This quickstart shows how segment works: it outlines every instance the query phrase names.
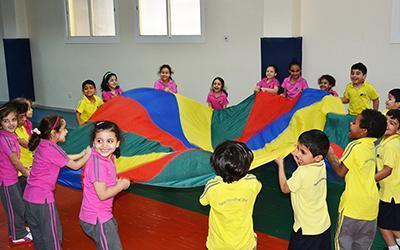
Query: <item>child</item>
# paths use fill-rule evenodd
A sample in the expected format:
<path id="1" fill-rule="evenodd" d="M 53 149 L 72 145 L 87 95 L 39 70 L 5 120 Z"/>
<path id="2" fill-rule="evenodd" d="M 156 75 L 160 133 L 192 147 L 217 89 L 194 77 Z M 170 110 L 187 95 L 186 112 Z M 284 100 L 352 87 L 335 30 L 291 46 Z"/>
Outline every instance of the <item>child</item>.
<path id="1" fill-rule="evenodd" d="M 300 64 L 296 62 L 292 62 L 289 66 L 289 76 L 285 78 L 281 86 L 284 90 L 283 94 L 282 95 L 287 98 L 292 99 L 299 95 L 304 89 L 308 88 L 308 84 L 306 80 L 305 79 L 301 77 L 301 68 Z"/>
<path id="2" fill-rule="evenodd" d="M 300 135 L 297 145 L 297 149 L 292 153 L 296 162 L 298 167 L 293 173 L 291 178 L 287 180 L 285 174 L 283 158 L 276 159 L 276 162 L 278 166 L 280 187 L 283 193 L 290 193 L 291 202 L 293 208 L 294 222 L 289 244 L 289 249 L 331 249 L 330 234 L 330 219 L 326 200 L 327 194 L 326 167 L 323 159 L 324 159 L 329 149 L 329 139 L 322 131 L 314 129 L 305 132 Z"/>
<path id="3" fill-rule="evenodd" d="M 399 250 L 400 240 L 400 133 L 400 109 L 393 109 L 388 111 L 386 115 L 387 123 L 387 127 L 383 139 L 377 147 L 378 169 L 379 170 L 375 176 L 375 180 L 379 181 L 380 189 L 379 191 L 380 195 L 378 218 L 378 226 L 383 237 L 387 245 L 389 250 Z"/>
<path id="4" fill-rule="evenodd" d="M 360 62 L 351 66 L 351 72 L 350 77 L 352 82 L 347 84 L 342 101 L 345 104 L 349 103 L 348 111 L 350 115 L 357 115 L 361 113 L 365 109 L 369 109 L 371 106 L 371 99 L 372 101 L 374 110 L 378 110 L 379 106 L 379 94 L 371 84 L 365 81 L 367 74 L 367 67 Z"/>
<path id="5" fill-rule="evenodd" d="M 55 205 L 54 191 L 60 169 L 65 166 L 75 170 L 80 169 L 90 156 L 90 147 L 80 153 L 75 155 L 68 155 L 56 144 L 59 142 L 64 142 L 67 133 L 66 122 L 61 116 L 47 116 L 42 119 L 38 128 L 34 130 L 29 142 L 29 149 L 35 152 L 31 171 L 27 181 L 28 182 L 23 197 L 26 202 L 28 223 L 30 227 L 34 240 L 34 245 L 35 249 L 61 249 L 62 231 L 57 209 Z"/>
<path id="6" fill-rule="evenodd" d="M 117 96 L 121 95 L 123 91 L 118 84 L 118 79 L 116 74 L 109 71 L 104 74 L 101 85 L 102 94 L 102 98 L 104 102 L 105 102 Z"/>
<path id="7" fill-rule="evenodd" d="M 393 109 L 400 109 L 400 89 L 391 89 L 388 94 L 388 98 L 386 102 L 385 101 L 386 107 L 386 109 L 382 112 L 385 114 L 386 114 L 388 110 Z"/>
<path id="8" fill-rule="evenodd" d="M 30 169 L 32 165 L 33 158 L 33 154 L 28 148 L 28 144 L 30 136 L 25 126 L 24 126 L 28 120 L 27 115 L 29 111 L 29 103 L 27 99 L 23 98 L 17 98 L 12 101 L 13 105 L 17 108 L 18 118 L 18 124 L 15 133 L 17 135 L 20 146 L 20 160 L 24 167 Z M 26 186 L 26 177 L 19 172 L 18 180 L 21 187 L 22 195 L 24 191 Z"/>
<path id="9" fill-rule="evenodd" d="M 204 191 L 200 198 L 200 202 L 203 206 L 210 205 L 209 227 L 207 241 L 206 245 L 208 249 L 255 249 L 257 242 L 253 227 L 252 215 L 255 201 L 257 196 L 261 189 L 261 184 L 254 175 L 248 173 L 249 168 L 253 160 L 253 154 L 249 148 L 242 142 L 226 141 L 218 145 L 211 157 L 210 161 L 217 175 L 206 184 Z"/>
<path id="10" fill-rule="evenodd" d="M 207 100 L 208 106 L 216 110 L 218 110 L 226 108 L 227 104 L 229 103 L 227 98 L 228 94 L 226 90 L 225 89 L 225 85 L 224 80 L 220 77 L 216 77 L 212 82 L 211 89 L 209 93 L 208 92 Z"/>
<path id="11" fill-rule="evenodd" d="M 20 244 L 32 242 L 32 236 L 25 227 L 25 206 L 22 197 L 20 187 L 18 183 L 18 170 L 25 176 L 29 176 L 29 170 L 23 166 L 19 160 L 20 150 L 17 137 L 14 133 L 18 123 L 17 112 L 16 107 L 9 102 L 0 108 L 0 123 L 1 127 L 0 134 L 0 159 L 1 163 L 0 172 L 0 198 L 7 216 L 8 228 L 8 234 L 10 241 L 14 244 Z"/>
<path id="12" fill-rule="evenodd" d="M 330 75 L 326 74 L 327 75 L 322 75 L 318 80 L 318 82 L 320 89 L 326 91 L 330 94 L 334 96 L 338 96 L 338 94 L 333 88 L 335 85 L 336 81 L 334 77 Z"/>
<path id="13" fill-rule="evenodd" d="M 103 102 L 96 94 L 96 86 L 93 80 L 85 80 L 82 84 L 82 90 L 83 96 L 81 100 L 79 102 L 76 109 L 76 118 L 79 126 L 86 124 L 87 122 L 93 114 L 103 103 Z"/>
<path id="14" fill-rule="evenodd" d="M 258 93 L 259 91 L 273 93 L 275 94 L 278 93 L 279 87 L 279 81 L 274 77 L 276 77 L 278 72 L 276 66 L 274 65 L 268 65 L 266 69 L 265 75 L 266 77 L 262 79 L 262 80 L 258 82 L 254 91 Z"/>
<path id="15" fill-rule="evenodd" d="M 353 141 L 348 144 L 340 160 L 339 161 L 331 148 L 330 148 L 327 156 L 328 160 L 336 174 L 345 178 L 345 189 L 340 199 L 338 221 L 335 239 L 335 249 L 369 249 L 374 239 L 376 230 L 376 221 L 378 213 L 379 196 L 375 178 L 376 159 L 374 143 L 377 139 L 384 135 L 386 128 L 386 117 L 377 111 L 369 109 L 364 109 L 350 125 L 350 137 Z"/>
<path id="16" fill-rule="evenodd" d="M 168 64 L 165 64 L 161 66 L 158 73 L 160 75 L 160 79 L 155 82 L 154 84 L 154 88 L 157 89 L 166 91 L 172 93 L 177 93 L 177 86 L 171 76 L 173 73 L 172 69 L 171 68 Z"/>
<path id="17" fill-rule="evenodd" d="M 91 139 L 93 144 L 91 156 L 84 169 L 84 180 L 83 200 L 79 215 L 80 223 L 83 229 L 96 243 L 96 249 L 122 249 L 117 227 L 112 213 L 113 201 L 114 197 L 120 192 L 127 189 L 130 184 L 129 179 L 116 178 L 116 169 L 114 155 L 118 158 L 120 154 L 119 147 L 122 138 L 121 133 L 117 125 L 109 121 L 100 121 L 95 124 Z"/>

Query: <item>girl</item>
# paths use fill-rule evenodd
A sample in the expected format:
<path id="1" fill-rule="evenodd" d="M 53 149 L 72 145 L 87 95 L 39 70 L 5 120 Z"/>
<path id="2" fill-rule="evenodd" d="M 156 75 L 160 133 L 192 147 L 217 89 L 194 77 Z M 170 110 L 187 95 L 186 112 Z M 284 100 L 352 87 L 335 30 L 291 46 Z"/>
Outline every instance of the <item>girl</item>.
<path id="1" fill-rule="evenodd" d="M 332 88 L 335 86 L 336 81 L 334 77 L 330 75 L 322 75 L 318 80 L 318 82 L 320 89 L 326 91 L 330 94 L 334 96 L 338 96 L 337 92 Z"/>
<path id="2" fill-rule="evenodd" d="M 28 145 L 30 150 L 34 152 L 34 158 L 31 171 L 23 197 L 26 202 L 28 223 L 30 227 L 34 240 L 34 245 L 35 249 L 61 249 L 62 234 L 62 230 L 54 197 L 55 185 L 59 174 L 60 168 L 66 166 L 72 169 L 76 170 L 82 167 L 84 163 L 88 160 L 91 152 L 89 147 L 80 153 L 75 155 L 67 155 L 62 148 L 57 145 L 58 142 L 64 142 L 67 133 L 66 122 L 61 116 L 47 116 L 41 120 L 39 128 L 34 129 Z"/>
<path id="3" fill-rule="evenodd" d="M 277 69 L 275 65 L 268 65 L 266 69 L 265 76 L 267 76 L 257 83 L 255 90 L 255 92 L 259 92 L 261 91 L 265 92 L 274 93 L 274 94 L 278 93 L 279 87 L 279 82 L 276 78 L 278 71 L 277 73 Z"/>
<path id="4" fill-rule="evenodd" d="M 216 77 L 212 82 L 211 89 L 208 95 L 207 100 L 208 106 L 216 110 L 218 110 L 226 108 L 227 104 L 229 103 L 227 98 L 228 94 L 226 90 L 225 89 L 225 85 L 224 80 L 220 77 Z"/>
<path id="5" fill-rule="evenodd" d="M 165 64 L 161 66 L 158 73 L 160 75 L 160 79 L 155 82 L 154 84 L 154 88 L 157 89 L 166 91 L 172 93 L 177 93 L 177 86 L 171 76 L 173 73 L 173 72 L 170 66 L 166 64 Z"/>
<path id="6" fill-rule="evenodd" d="M 118 84 L 118 79 L 116 74 L 109 71 L 104 74 L 101 85 L 102 94 L 102 98 L 104 102 L 105 102 L 117 96 L 121 95 L 123 91 Z"/>
<path id="7" fill-rule="evenodd" d="M 289 66 L 289 73 L 290 75 L 286 78 L 284 80 L 282 84 L 282 89 L 283 87 L 284 91 L 282 95 L 287 98 L 292 99 L 299 95 L 304 89 L 308 88 L 308 86 L 307 81 L 303 78 L 301 76 L 301 68 L 300 64 L 296 62 L 292 62 Z"/>
<path id="8" fill-rule="evenodd" d="M 84 169 L 84 181 L 83 199 L 79 216 L 81 226 L 85 232 L 96 242 L 96 249 L 122 249 L 118 233 L 117 225 L 112 213 L 113 201 L 114 197 L 120 192 L 127 189 L 130 185 L 130 180 L 121 178 L 117 179 L 116 174 L 116 169 L 114 157 L 120 157 L 120 152 L 119 148 L 122 138 L 121 133 L 117 125 L 109 121 L 100 121 L 95 124 L 92 134 L 92 142 L 93 144 L 91 156 Z"/>
<path id="9" fill-rule="evenodd" d="M 8 227 L 8 233 L 10 241 L 14 244 L 20 244 L 32 242 L 32 236 L 25 227 L 25 206 L 21 196 L 21 192 L 18 180 L 18 170 L 25 176 L 29 176 L 29 170 L 19 161 L 20 153 L 20 149 L 17 137 L 14 133 L 18 123 L 17 110 L 10 102 L 0 108 L 0 124 L 1 128 L 0 133 L 0 160 L 1 164 L 0 171 L 0 197 L 5 211 L 7 215 Z"/>

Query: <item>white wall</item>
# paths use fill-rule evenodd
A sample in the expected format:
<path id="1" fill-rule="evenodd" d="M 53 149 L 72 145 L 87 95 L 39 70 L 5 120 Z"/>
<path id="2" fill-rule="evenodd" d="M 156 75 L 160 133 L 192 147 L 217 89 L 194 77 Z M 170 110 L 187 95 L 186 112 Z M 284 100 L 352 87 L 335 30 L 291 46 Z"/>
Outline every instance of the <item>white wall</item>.
<path id="1" fill-rule="evenodd" d="M 367 81 L 373 84 L 381 95 L 381 108 L 383 108 L 389 90 L 396 87 L 400 89 L 400 44 L 390 44 L 391 1 L 359 0 L 348 1 L 344 0 L 333 1 L 325 0 L 302 1 L 302 21 L 301 26 L 303 39 L 303 73 L 309 82 L 311 86 L 317 87 L 317 78 L 324 73 L 331 73 L 337 79 L 337 88 L 342 95 L 346 85 L 349 81 L 350 68 L 352 64 L 361 61 L 368 67 Z"/>
<path id="2" fill-rule="evenodd" d="M 36 99 L 38 103 L 50 106 L 73 108 L 81 95 L 80 89 L 81 82 L 86 79 L 94 79 L 99 86 L 102 75 L 109 70 L 116 72 L 119 78 L 120 84 L 123 89 L 128 89 L 140 87 L 152 87 L 153 83 L 158 77 L 157 73 L 159 66 L 165 63 L 170 64 L 175 72 L 173 76 L 178 84 L 179 93 L 204 103 L 212 81 L 215 76 L 222 76 L 226 82 L 231 103 L 236 103 L 251 94 L 255 83 L 259 80 L 260 68 L 260 47 L 259 42 L 263 32 L 263 0 L 254 0 L 250 5 L 247 1 L 231 0 L 206 1 L 205 30 L 206 42 L 199 44 L 140 44 L 135 42 L 133 30 L 134 20 L 133 16 L 134 4 L 132 0 L 119 1 L 120 18 L 120 44 L 64 44 L 64 18 L 62 1 L 46 0 L 36 0 L 29 3 L 30 17 L 31 48 Z M 223 40 L 226 34 L 229 38 L 227 43 Z"/>

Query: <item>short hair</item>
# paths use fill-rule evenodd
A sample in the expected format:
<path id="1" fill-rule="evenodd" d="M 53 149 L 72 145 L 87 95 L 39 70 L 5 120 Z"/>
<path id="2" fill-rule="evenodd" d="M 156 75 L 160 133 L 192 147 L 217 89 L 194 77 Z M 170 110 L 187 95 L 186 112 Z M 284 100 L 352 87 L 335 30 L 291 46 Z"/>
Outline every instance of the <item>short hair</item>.
<path id="1" fill-rule="evenodd" d="M 385 116 L 381 113 L 378 111 L 370 109 L 366 109 L 362 111 L 361 115 L 360 124 L 360 128 L 368 129 L 367 130 L 367 137 L 379 138 L 383 136 L 386 130 L 387 124 L 387 120 Z"/>
<path id="2" fill-rule="evenodd" d="M 385 114 L 388 116 L 392 119 L 396 119 L 400 124 L 400 110 L 396 109 L 392 109 L 390 110 Z"/>
<path id="3" fill-rule="evenodd" d="M 273 64 L 270 64 L 266 66 L 265 70 L 266 72 L 267 68 L 272 67 L 277 75 L 278 75 L 278 70 L 277 66 Z"/>
<path id="4" fill-rule="evenodd" d="M 96 86 L 94 81 L 89 79 L 88 79 L 84 81 L 83 80 L 82 87 L 82 91 L 83 91 L 85 86 L 87 85 L 91 85 L 92 86 L 96 89 Z"/>
<path id="5" fill-rule="evenodd" d="M 332 87 L 335 86 L 336 81 L 334 77 L 328 74 L 324 74 L 326 75 L 322 75 L 318 80 L 319 85 L 323 79 L 327 80 L 328 82 Z"/>
<path id="6" fill-rule="evenodd" d="M 311 129 L 313 130 L 306 131 L 302 133 L 299 137 L 298 142 L 308 148 L 314 157 L 320 155 L 324 158 L 325 158 L 328 152 L 330 145 L 330 144 L 329 140 L 327 136 L 323 131 L 315 129 Z"/>
<path id="7" fill-rule="evenodd" d="M 389 91 L 390 96 L 391 95 L 395 98 L 395 102 L 400 102 L 400 89 L 398 88 L 396 88 Z"/>
<path id="8" fill-rule="evenodd" d="M 355 64 L 354 63 L 351 67 L 351 70 L 360 70 L 363 74 L 363 75 L 367 74 L 367 68 L 363 63 L 359 62 Z"/>
<path id="9" fill-rule="evenodd" d="M 15 106 L 17 110 L 17 115 L 24 114 L 29 110 L 29 103 L 28 99 L 27 99 L 23 97 L 19 97 L 17 98 L 16 98 L 11 101 L 14 106 Z"/>
<path id="10" fill-rule="evenodd" d="M 214 169 L 217 175 L 222 177 L 223 181 L 227 183 L 231 183 L 240 179 L 246 176 L 254 157 L 252 152 L 245 144 L 241 142 L 231 141 L 225 141 L 217 146 L 212 155 L 210 159 L 210 162 Z"/>
<path id="11" fill-rule="evenodd" d="M 8 102 L 4 104 L 0 107 L 0 120 L 4 119 L 6 117 L 11 113 L 14 113 L 17 117 L 18 113 L 17 109 L 13 103 L 9 102 Z"/>

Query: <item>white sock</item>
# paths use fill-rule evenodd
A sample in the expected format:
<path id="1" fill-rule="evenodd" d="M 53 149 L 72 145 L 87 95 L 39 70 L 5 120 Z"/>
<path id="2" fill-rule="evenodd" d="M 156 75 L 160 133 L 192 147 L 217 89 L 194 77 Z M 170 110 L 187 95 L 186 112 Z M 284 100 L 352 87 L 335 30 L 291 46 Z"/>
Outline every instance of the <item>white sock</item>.
<path id="1" fill-rule="evenodd" d="M 396 238 L 395 240 L 396 240 L 397 245 L 400 245 L 400 238 Z"/>
<path id="2" fill-rule="evenodd" d="M 399 250 L 399 248 L 396 244 L 395 246 L 388 246 L 388 250 Z"/>

